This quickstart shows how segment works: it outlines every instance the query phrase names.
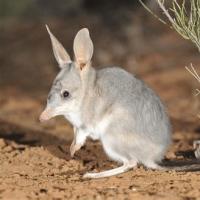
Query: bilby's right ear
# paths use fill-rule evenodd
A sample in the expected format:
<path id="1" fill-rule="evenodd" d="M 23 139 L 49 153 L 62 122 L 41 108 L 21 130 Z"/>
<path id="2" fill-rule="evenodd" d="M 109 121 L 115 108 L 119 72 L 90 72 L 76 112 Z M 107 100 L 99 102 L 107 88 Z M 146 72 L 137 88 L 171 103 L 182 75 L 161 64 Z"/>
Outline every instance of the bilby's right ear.
<path id="1" fill-rule="evenodd" d="M 70 57 L 62 45 L 51 32 L 48 26 L 46 24 L 46 28 L 49 34 L 51 41 L 54 55 L 60 67 L 61 68 L 71 61 Z"/>
<path id="2" fill-rule="evenodd" d="M 81 70 L 87 66 L 90 66 L 91 59 L 93 55 L 93 51 L 94 47 L 93 48 L 93 43 L 90 37 L 89 30 L 87 28 L 83 28 L 77 33 L 74 40 L 74 44 L 73 47 L 76 60 L 77 64 L 80 69 Z"/>

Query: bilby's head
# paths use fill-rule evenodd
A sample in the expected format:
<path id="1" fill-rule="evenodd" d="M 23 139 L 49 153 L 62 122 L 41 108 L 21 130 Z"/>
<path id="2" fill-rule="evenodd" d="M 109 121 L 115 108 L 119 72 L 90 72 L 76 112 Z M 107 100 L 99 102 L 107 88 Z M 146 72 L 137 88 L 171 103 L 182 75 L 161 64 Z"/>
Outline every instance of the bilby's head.
<path id="1" fill-rule="evenodd" d="M 60 71 L 56 77 L 54 81 L 51 89 L 48 96 L 47 100 L 47 104 L 45 109 L 40 116 L 40 121 L 45 121 L 55 116 L 62 115 L 66 115 L 69 113 L 74 112 L 79 104 L 81 96 L 82 86 L 82 81 L 84 78 L 84 71 L 90 69 L 90 64 L 93 53 L 93 44 L 90 37 L 88 29 L 84 28 L 79 31 L 75 37 L 73 46 L 75 57 L 75 61 L 72 61 L 70 57 L 67 52 L 62 45 L 51 32 L 47 25 L 46 27 L 48 32 L 50 36 L 51 41 L 54 55 L 60 67 Z"/>

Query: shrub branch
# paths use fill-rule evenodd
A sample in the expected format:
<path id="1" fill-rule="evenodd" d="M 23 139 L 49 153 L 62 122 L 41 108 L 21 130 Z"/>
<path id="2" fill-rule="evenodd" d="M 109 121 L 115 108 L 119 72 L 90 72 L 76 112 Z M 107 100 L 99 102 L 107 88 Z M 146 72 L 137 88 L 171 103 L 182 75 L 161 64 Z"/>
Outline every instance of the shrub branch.
<path id="1" fill-rule="evenodd" d="M 187 9 L 186 6 L 185 0 L 182 0 L 182 3 L 178 4 L 177 0 L 172 0 L 172 4 L 171 8 L 166 8 L 165 4 L 165 0 L 155 0 L 162 11 L 163 13 L 169 21 L 171 25 L 171 28 L 175 30 L 178 34 L 182 36 L 184 39 L 189 40 L 197 47 L 199 52 L 200 52 L 200 0 L 192 0 L 186 2 L 190 4 L 189 9 Z M 190 67 L 186 67 L 186 69 L 200 84 L 200 77 L 195 69 L 191 63 Z M 139 0 L 139 1 L 144 7 L 144 8 L 160 21 L 165 24 L 167 24 L 168 23 L 156 15 L 153 11 L 144 4 L 143 0 Z M 196 92 L 195 96 L 196 96 L 200 95 L 200 90 L 196 88 Z M 200 115 L 197 116 L 200 118 Z"/>

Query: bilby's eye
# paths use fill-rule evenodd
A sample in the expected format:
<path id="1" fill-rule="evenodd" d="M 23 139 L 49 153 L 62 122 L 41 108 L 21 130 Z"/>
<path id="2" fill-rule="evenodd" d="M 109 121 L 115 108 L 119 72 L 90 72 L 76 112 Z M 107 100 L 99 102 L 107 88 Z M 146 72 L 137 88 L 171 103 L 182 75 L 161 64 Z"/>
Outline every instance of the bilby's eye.
<path id="1" fill-rule="evenodd" d="M 69 97 L 69 92 L 65 90 L 64 92 L 63 90 L 62 97 L 65 98 Z"/>

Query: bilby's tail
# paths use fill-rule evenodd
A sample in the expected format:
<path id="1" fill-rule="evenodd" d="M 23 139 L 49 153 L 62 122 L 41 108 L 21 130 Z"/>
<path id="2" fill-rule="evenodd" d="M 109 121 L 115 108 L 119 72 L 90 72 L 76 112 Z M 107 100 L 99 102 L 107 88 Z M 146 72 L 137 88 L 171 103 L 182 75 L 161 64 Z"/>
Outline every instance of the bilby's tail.
<path id="1" fill-rule="evenodd" d="M 165 162 L 160 165 L 162 170 L 166 171 L 170 171 L 185 172 L 183 171 L 187 172 L 192 171 L 190 172 L 195 171 L 200 171 L 200 160 L 196 160 L 194 161 L 170 161 Z"/>

